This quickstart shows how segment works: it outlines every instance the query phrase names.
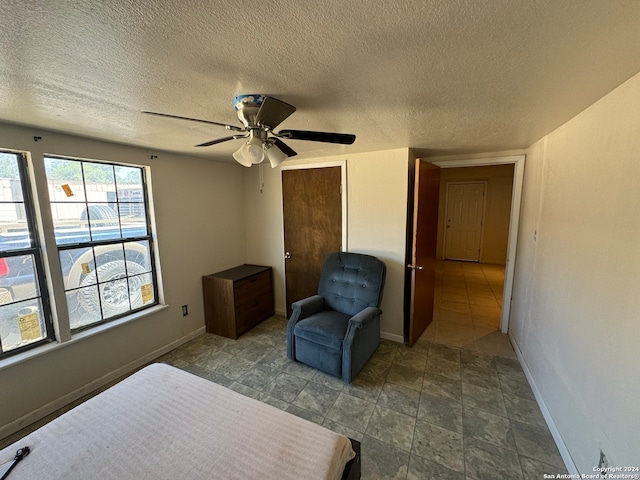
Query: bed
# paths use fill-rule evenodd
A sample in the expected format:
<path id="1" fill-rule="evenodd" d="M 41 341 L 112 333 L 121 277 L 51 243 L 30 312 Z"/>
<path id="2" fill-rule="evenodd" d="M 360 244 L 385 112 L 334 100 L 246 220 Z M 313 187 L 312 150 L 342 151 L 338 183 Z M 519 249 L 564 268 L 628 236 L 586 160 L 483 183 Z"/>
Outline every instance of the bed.
<path id="1" fill-rule="evenodd" d="M 168 479 L 275 479 L 282 480 L 315 479 L 332 480 L 360 478 L 359 444 L 320 426 L 196 376 L 165 364 L 156 363 L 146 367 L 114 386 L 59 417 L 0 452 L 0 477 L 20 447 L 28 446 L 31 452 L 10 472 L 9 480 L 63 479 L 68 480 L 107 479 L 155 480 Z"/>

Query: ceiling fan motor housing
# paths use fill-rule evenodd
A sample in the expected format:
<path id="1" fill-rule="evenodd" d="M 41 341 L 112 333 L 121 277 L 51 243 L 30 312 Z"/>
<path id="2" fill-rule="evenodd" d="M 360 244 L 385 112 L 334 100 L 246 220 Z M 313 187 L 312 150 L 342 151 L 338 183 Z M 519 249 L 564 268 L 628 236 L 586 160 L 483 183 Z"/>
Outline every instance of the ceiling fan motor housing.
<path id="1" fill-rule="evenodd" d="M 254 94 L 244 94 L 234 97 L 233 104 L 239 119 L 246 127 L 255 126 L 256 124 L 256 116 L 260 108 L 266 97 L 264 95 Z"/>

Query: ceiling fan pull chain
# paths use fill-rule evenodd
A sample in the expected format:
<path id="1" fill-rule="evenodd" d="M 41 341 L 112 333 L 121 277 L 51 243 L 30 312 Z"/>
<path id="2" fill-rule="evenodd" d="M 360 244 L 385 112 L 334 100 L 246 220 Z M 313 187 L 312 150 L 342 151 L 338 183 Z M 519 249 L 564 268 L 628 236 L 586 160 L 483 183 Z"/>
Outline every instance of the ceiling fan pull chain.
<path id="1" fill-rule="evenodd" d="M 263 168 L 264 163 L 262 161 L 259 165 L 259 178 L 260 186 L 259 191 L 262 195 L 263 192 L 264 184 L 264 166 Z"/>

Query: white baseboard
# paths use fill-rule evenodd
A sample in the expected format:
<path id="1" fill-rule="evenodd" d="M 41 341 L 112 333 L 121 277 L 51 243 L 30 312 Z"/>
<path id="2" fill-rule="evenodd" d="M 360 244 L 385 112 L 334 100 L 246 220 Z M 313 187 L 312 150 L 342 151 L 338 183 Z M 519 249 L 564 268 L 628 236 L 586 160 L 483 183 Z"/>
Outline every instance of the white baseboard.
<path id="1" fill-rule="evenodd" d="M 579 472 L 557 427 L 551 415 L 535 382 L 531 372 L 528 367 L 519 346 L 509 331 L 508 336 L 510 340 L 528 381 L 531 387 L 536 400 L 558 449 L 567 470 L 569 474 L 579 476 Z"/>
<path id="2" fill-rule="evenodd" d="M 404 337 L 400 335 L 393 334 L 385 332 L 381 332 L 380 335 L 381 338 L 400 343 L 404 343 Z"/>
<path id="3" fill-rule="evenodd" d="M 33 411 L 15 420 L 4 426 L 0 427 L 0 439 L 7 437 L 11 435 L 67 405 L 121 377 L 146 364 L 205 332 L 204 326 L 182 337 L 119 368 Z"/>

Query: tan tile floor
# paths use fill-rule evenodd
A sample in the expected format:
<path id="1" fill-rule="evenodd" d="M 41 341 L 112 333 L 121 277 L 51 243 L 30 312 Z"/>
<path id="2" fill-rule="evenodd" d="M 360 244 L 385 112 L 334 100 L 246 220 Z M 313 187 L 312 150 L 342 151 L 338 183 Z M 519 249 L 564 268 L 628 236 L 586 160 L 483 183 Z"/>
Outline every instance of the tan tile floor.
<path id="1" fill-rule="evenodd" d="M 435 294 L 434 319 L 420 339 L 431 342 L 480 352 L 488 354 L 517 358 L 507 335 L 500 333 L 500 320 L 504 279 L 504 266 L 454 261 L 439 261 L 437 265 L 436 290 Z"/>
<path id="2" fill-rule="evenodd" d="M 367 480 L 387 479 L 416 480 L 540 480 L 544 473 L 567 473 L 518 361 L 515 357 L 506 336 L 497 332 L 502 274 L 494 267 L 444 262 L 440 265 L 437 319 L 413 348 L 383 339 L 377 351 L 351 385 L 286 358 L 286 319 L 275 315 L 236 340 L 205 333 L 158 359 L 355 439 L 362 442 L 362 479 Z M 15 441 L 30 430 L 26 429 L 10 439 Z M 31 427 L 36 427 L 54 418 L 55 414 Z"/>

